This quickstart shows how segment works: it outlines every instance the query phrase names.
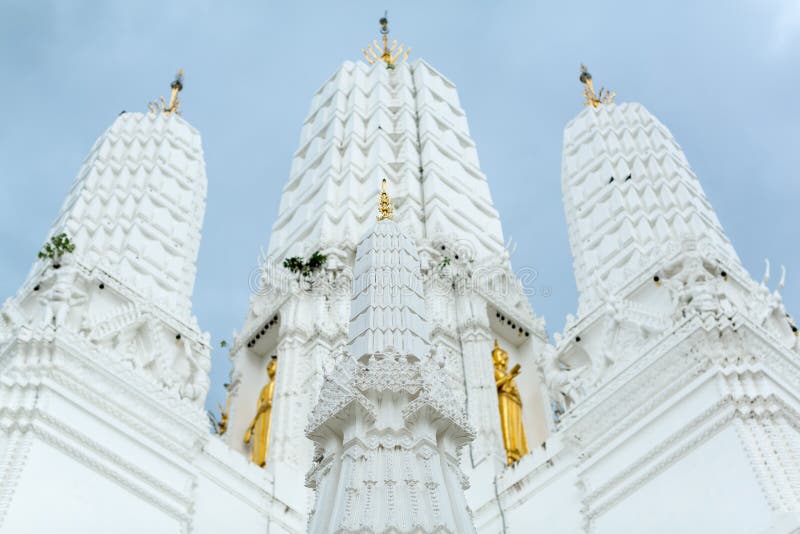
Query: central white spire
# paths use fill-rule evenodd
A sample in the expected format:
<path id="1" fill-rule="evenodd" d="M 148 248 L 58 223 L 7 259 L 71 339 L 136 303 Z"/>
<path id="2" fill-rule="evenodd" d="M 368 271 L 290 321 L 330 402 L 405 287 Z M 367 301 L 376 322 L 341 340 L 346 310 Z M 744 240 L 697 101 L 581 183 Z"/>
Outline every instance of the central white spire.
<path id="1" fill-rule="evenodd" d="M 459 449 L 475 437 L 443 378 L 444 370 L 430 351 L 419 262 L 415 244 L 391 219 L 379 220 L 358 246 L 352 295 L 349 351 L 325 380 L 306 432 L 315 443 L 315 462 L 307 476 L 307 485 L 316 490 L 316 503 L 310 519 L 309 533 L 443 532 L 475 532 L 463 491 L 469 485 L 459 466 Z"/>

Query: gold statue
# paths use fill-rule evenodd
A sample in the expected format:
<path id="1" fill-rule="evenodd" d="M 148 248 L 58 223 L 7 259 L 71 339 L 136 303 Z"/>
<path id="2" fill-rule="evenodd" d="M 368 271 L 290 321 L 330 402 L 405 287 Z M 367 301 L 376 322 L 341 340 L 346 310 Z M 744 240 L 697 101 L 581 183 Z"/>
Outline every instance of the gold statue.
<path id="1" fill-rule="evenodd" d="M 381 47 L 376 40 L 365 49 L 362 48 L 362 52 L 367 62 L 373 64 L 380 60 L 386 63 L 386 69 L 394 69 L 395 65 L 397 61 L 403 53 L 404 46 L 401 44 L 398 49 L 396 40 L 392 40 L 391 48 L 388 43 L 388 36 L 389 32 L 388 25 L 388 20 L 386 14 L 379 21 L 381 26 L 381 30 L 383 45 L 382 54 L 379 56 L 376 51 L 380 51 Z M 407 60 L 412 48 L 410 46 L 403 56 L 403 61 Z"/>
<path id="2" fill-rule="evenodd" d="M 510 372 L 506 372 L 508 361 L 508 353 L 499 347 L 496 339 L 492 355 L 494 366 L 494 373 L 497 389 L 500 417 L 504 444 L 507 454 L 507 464 L 511 465 L 516 462 L 529 451 L 522 421 L 522 404 L 520 394 L 514 379 L 520 372 L 520 365 L 516 364 Z"/>
<path id="3" fill-rule="evenodd" d="M 229 391 L 226 397 L 226 402 L 224 410 L 222 405 L 218 404 L 218 409 L 220 413 L 220 419 L 217 425 L 218 430 L 217 434 L 221 436 L 226 433 L 228 424 L 229 407 L 230 401 L 230 393 Z"/>
<path id="4" fill-rule="evenodd" d="M 168 105 L 164 100 L 163 96 L 159 97 L 159 101 L 148 103 L 148 107 L 153 114 L 156 114 L 159 110 L 168 116 L 172 113 L 181 114 L 179 110 L 180 105 L 179 94 L 183 87 L 183 70 L 179 69 L 174 80 L 171 84 L 171 93 Z"/>
<path id="5" fill-rule="evenodd" d="M 272 400 L 275 386 L 275 377 L 277 365 L 277 357 L 273 356 L 267 367 L 267 373 L 269 377 L 269 381 L 262 389 L 259 398 L 257 411 L 250 425 L 246 431 L 243 439 L 244 443 L 249 443 L 254 436 L 255 438 L 252 446 L 251 461 L 261 467 L 265 466 L 268 450 L 270 433 L 271 421 Z"/>
<path id="6" fill-rule="evenodd" d="M 596 108 L 601 104 L 612 104 L 616 94 L 613 92 L 606 91 L 604 87 L 601 87 L 600 91 L 596 96 L 594 89 L 591 75 L 588 71 L 584 64 L 580 64 L 581 72 L 579 79 L 584 85 L 584 94 L 585 100 L 584 105 L 586 106 L 590 105 Z"/>
<path id="7" fill-rule="evenodd" d="M 381 192 L 379 197 L 378 206 L 379 215 L 377 218 L 378 221 L 387 220 L 393 220 L 393 214 L 394 208 L 387 192 L 386 193 L 387 180 L 383 179 L 381 187 Z"/>

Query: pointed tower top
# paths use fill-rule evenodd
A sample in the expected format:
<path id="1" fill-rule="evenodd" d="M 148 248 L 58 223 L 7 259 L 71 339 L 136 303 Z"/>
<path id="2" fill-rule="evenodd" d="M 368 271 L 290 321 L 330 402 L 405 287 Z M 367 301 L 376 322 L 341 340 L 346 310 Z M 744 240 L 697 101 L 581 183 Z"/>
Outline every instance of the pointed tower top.
<path id="1" fill-rule="evenodd" d="M 383 61 L 386 65 L 386 69 L 393 69 L 397 61 L 401 56 L 403 61 L 407 60 L 411 50 L 410 46 L 403 55 L 404 45 L 398 45 L 396 40 L 392 41 L 391 46 L 389 46 L 388 39 L 389 30 L 388 25 L 387 11 L 379 21 L 381 28 L 380 32 L 382 36 L 383 48 L 375 40 L 369 45 L 367 49 L 362 48 L 362 52 L 367 62 L 373 64 L 379 60 Z M 382 49 L 382 54 L 378 54 Z"/>
<path id="2" fill-rule="evenodd" d="M 379 215 L 377 218 L 378 221 L 387 220 L 393 220 L 393 214 L 394 208 L 387 191 L 386 193 L 387 179 L 382 179 L 381 190 L 379 197 L 378 206 Z"/>
<path id="3" fill-rule="evenodd" d="M 171 84 L 171 93 L 168 105 L 162 95 L 157 102 L 152 102 L 148 103 L 148 107 L 153 114 L 155 114 L 159 111 L 163 112 L 167 116 L 174 112 L 180 114 L 179 108 L 180 106 L 179 94 L 183 87 L 183 70 L 179 69 L 176 74 L 175 78 Z"/>
<path id="4" fill-rule="evenodd" d="M 602 86 L 599 93 L 595 94 L 591 75 L 584 64 L 580 64 L 581 72 L 579 79 L 584 86 L 584 95 L 585 99 L 584 106 L 590 105 L 596 108 L 601 104 L 611 104 L 616 96 L 614 92 L 607 91 Z"/>

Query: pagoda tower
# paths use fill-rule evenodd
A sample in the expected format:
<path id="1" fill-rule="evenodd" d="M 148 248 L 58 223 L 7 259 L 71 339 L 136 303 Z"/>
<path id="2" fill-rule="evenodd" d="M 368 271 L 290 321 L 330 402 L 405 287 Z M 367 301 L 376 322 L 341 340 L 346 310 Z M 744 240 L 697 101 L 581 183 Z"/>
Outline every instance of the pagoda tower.
<path id="1" fill-rule="evenodd" d="M 381 216 L 357 247 L 348 347 L 336 357 L 336 368 L 326 377 L 306 431 L 315 444 L 315 461 L 306 483 L 316 490 L 316 504 L 309 523 L 309 533 L 348 532 L 475 532 L 463 491 L 469 484 L 459 465 L 460 450 L 475 437 L 443 376 L 445 363 L 430 349 L 422 280 L 416 245 L 390 218 L 388 204 L 382 208 Z"/>
<path id="2" fill-rule="evenodd" d="M 242 328 L 234 337 L 226 438 L 229 445 L 249 456 L 251 445 L 243 440 L 258 410 L 260 393 L 269 379 L 265 371 L 273 356 L 277 357 L 266 470 L 276 478 L 276 496 L 299 510 L 310 511 L 312 496 L 295 474 L 310 470 L 314 446 L 305 436 L 305 426 L 320 394 L 325 374 L 334 368 L 333 355 L 347 347 L 357 242 L 374 224 L 374 181 L 385 177 L 394 199 L 397 225 L 416 245 L 424 287 L 424 297 L 429 333 L 426 339 L 444 364 L 442 374 L 477 435 L 467 448 L 463 468 L 473 482 L 467 497 L 475 503 L 493 496 L 493 478 L 507 466 L 492 358 L 495 338 L 506 349 L 511 368 L 520 363 L 519 385 L 523 406 L 521 415 L 529 441 L 537 446 L 547 438 L 549 405 L 537 363 L 545 344 L 544 322 L 534 314 L 519 280 L 515 277 L 504 242 L 499 216 L 492 202 L 487 177 L 481 172 L 476 150 L 454 84 L 423 60 L 407 63 L 399 49 L 388 44 L 388 21 L 381 19 L 383 48 L 366 52 L 367 63 L 346 61 L 316 92 L 302 130 L 266 253 L 260 258 L 261 276 Z"/>
<path id="3" fill-rule="evenodd" d="M 271 521 L 273 532 L 301 532 L 304 518 L 289 512 L 266 513 L 273 501 L 277 510 L 289 510 L 264 494 L 268 483 L 262 471 L 228 449 L 210 433 L 204 406 L 210 365 L 209 335 L 201 331 L 190 307 L 208 182 L 199 132 L 177 113 L 183 81 L 180 74 L 173 83 L 171 99 L 152 106 L 150 113 L 123 112 L 98 139 L 83 164 L 47 238 L 47 246 L 17 293 L 5 301 L 0 312 L 0 533 L 30 532 L 209 533 L 222 531 L 231 518 L 220 518 L 216 506 L 238 511 L 235 523 L 254 532 L 265 531 Z"/>
<path id="4" fill-rule="evenodd" d="M 768 273 L 759 284 L 744 270 L 688 162 L 669 130 L 638 103 L 613 104 L 613 94 L 595 94 L 588 71 L 583 70 L 587 107 L 565 127 L 562 170 L 562 189 L 579 297 L 577 317 L 568 317 L 565 330 L 543 354 L 544 374 L 554 406 L 554 431 L 547 443 L 547 459 L 523 460 L 514 472 L 505 472 L 497 479 L 498 499 L 476 510 L 476 521 L 516 532 L 531 531 L 546 522 L 551 532 L 667 532 L 788 533 L 800 528 L 800 359 L 796 325 L 783 307 L 779 291 L 767 288 Z"/>

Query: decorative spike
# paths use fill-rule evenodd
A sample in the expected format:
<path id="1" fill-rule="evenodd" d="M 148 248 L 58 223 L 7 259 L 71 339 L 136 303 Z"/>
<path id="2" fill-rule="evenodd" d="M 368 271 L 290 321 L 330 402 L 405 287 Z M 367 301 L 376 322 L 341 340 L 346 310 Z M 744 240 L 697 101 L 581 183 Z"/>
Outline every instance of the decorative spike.
<path id="1" fill-rule="evenodd" d="M 365 59 L 369 64 L 373 64 L 375 62 L 374 61 L 368 54 L 366 49 L 362 48 L 362 54 L 364 55 Z"/>
<path id="2" fill-rule="evenodd" d="M 174 80 L 171 84 L 171 93 L 169 103 L 166 102 L 163 96 L 160 96 L 157 101 L 148 103 L 148 107 L 151 113 L 156 114 L 159 110 L 168 116 L 172 113 L 180 114 L 179 108 L 180 104 L 179 94 L 183 88 L 183 70 L 179 69 Z"/>
<path id="3" fill-rule="evenodd" d="M 583 93 L 585 99 L 584 106 L 588 106 L 590 105 L 596 108 L 601 104 L 605 105 L 613 103 L 616 93 L 607 91 L 604 87 L 601 87 L 599 93 L 595 94 L 592 77 L 585 65 L 580 64 L 581 72 L 579 78 L 580 82 L 584 85 L 584 89 Z"/>
<path id="4" fill-rule="evenodd" d="M 397 61 L 402 57 L 403 62 L 407 60 L 411 50 L 410 46 L 403 55 L 404 46 L 402 44 L 398 46 L 398 42 L 395 38 L 389 45 L 388 35 L 389 33 L 388 22 L 388 18 L 385 16 L 379 20 L 382 46 L 379 44 L 377 40 L 373 40 L 372 45 L 367 49 L 374 58 L 374 60 L 367 56 L 367 53 L 363 48 L 362 51 L 368 63 L 373 64 L 379 60 L 383 61 L 386 65 L 386 69 L 393 69 Z M 379 56 L 378 51 L 382 51 Z"/>
<path id="5" fill-rule="evenodd" d="M 386 190 L 387 186 L 387 180 L 384 178 L 381 185 L 381 191 L 379 196 L 378 207 L 379 215 L 377 218 L 378 221 L 387 220 L 393 220 L 393 213 L 394 209 L 389 196 Z"/>

